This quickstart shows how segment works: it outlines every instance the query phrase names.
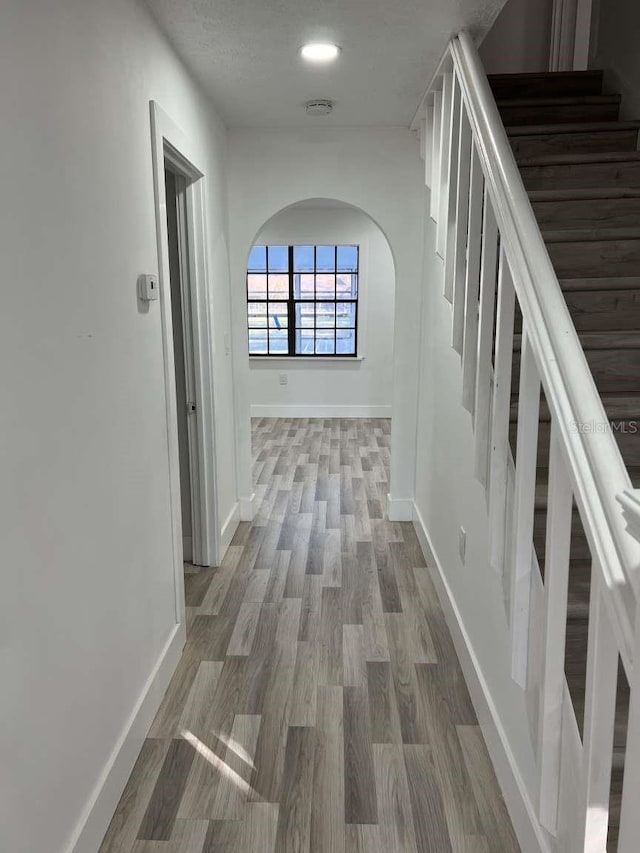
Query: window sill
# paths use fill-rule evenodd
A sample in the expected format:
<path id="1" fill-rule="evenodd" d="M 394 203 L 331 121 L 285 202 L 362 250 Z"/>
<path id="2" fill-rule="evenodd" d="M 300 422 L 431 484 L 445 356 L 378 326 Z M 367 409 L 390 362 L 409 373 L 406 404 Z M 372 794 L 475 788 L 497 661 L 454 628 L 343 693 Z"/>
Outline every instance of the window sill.
<path id="1" fill-rule="evenodd" d="M 362 362 L 365 356 L 291 356 L 287 355 L 279 356 L 255 356 L 249 356 L 249 362 L 259 362 L 263 363 L 276 362 L 280 363 L 285 362 L 289 362 L 293 364 L 304 362 L 305 363 L 321 363 L 325 364 L 329 363 L 347 363 Z"/>

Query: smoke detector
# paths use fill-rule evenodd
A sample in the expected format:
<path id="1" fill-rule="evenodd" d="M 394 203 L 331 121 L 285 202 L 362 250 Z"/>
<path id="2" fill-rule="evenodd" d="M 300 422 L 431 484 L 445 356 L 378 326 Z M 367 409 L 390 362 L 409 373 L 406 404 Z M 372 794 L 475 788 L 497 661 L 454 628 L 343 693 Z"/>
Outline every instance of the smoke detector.
<path id="1" fill-rule="evenodd" d="M 306 114 L 313 116 L 328 116 L 333 110 L 333 101 L 326 99 L 315 99 L 307 102 L 305 105 Z"/>

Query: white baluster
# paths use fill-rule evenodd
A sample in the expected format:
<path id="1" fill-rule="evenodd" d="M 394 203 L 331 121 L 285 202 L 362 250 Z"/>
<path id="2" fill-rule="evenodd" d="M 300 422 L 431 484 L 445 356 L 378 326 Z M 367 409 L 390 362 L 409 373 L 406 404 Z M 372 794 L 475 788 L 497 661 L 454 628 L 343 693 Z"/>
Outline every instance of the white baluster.
<path id="1" fill-rule="evenodd" d="M 600 577 L 601 572 L 594 560 L 591 577 L 584 728 L 581 811 L 579 815 L 581 830 L 576 849 L 588 853 L 606 853 L 615 715 L 618 663 L 618 650 L 604 600 Z M 636 835 L 634 851 L 638 849 L 638 839 Z"/>
<path id="2" fill-rule="evenodd" d="M 459 83 L 454 73 L 453 81 L 450 139 L 450 152 L 448 178 L 447 213 L 447 229 L 444 262 L 444 296 L 450 303 L 453 299 L 453 282 L 455 258 L 456 223 L 458 192 L 458 171 L 460 124 L 463 107 Z"/>
<path id="3" fill-rule="evenodd" d="M 492 393 L 492 357 L 496 293 L 498 234 L 497 225 L 491 200 L 485 185 L 484 198 L 484 214 L 480 290 L 479 326 L 474 414 L 475 452 L 475 475 L 486 489 L 488 482 L 490 426 L 490 417 Z"/>
<path id="4" fill-rule="evenodd" d="M 523 689 L 527 684 L 527 674 L 533 534 L 540 393 L 540 378 L 525 324 L 523 323 L 521 342 L 517 434 L 516 467 L 513 519 L 513 545 L 511 593 L 512 665 L 512 677 Z"/>
<path id="5" fill-rule="evenodd" d="M 432 127 L 433 123 L 433 104 L 426 106 L 425 119 L 421 127 L 423 138 L 425 169 L 425 185 L 430 188 L 432 179 L 432 163 L 433 149 L 432 151 L 433 141 L 432 139 L 433 131 Z"/>
<path id="6" fill-rule="evenodd" d="M 538 733 L 539 800 L 539 815 L 541 823 L 554 835 L 557 829 L 562 723 L 562 708 L 565 683 L 564 667 L 572 512 L 572 489 L 555 424 L 551 423 L 544 573 L 544 625 L 540 626 L 544 637 L 542 672 L 539 700 Z"/>
<path id="7" fill-rule="evenodd" d="M 440 170 L 439 208 L 436 233 L 436 252 L 440 257 L 444 258 L 447 233 L 447 221 L 449 182 L 449 165 L 451 154 L 451 124 L 453 101 L 453 73 L 448 73 L 443 76 L 442 101 L 442 114 L 440 130 Z"/>
<path id="8" fill-rule="evenodd" d="M 491 563 L 500 576 L 504 568 L 507 460 L 510 452 L 509 441 L 509 420 L 511 393 L 511 375 L 512 369 L 515 292 L 504 249 L 501 249 L 499 267 L 494 368 L 494 381 L 492 407 L 489 494 L 489 517 L 490 555 Z"/>
<path id="9" fill-rule="evenodd" d="M 483 190 L 484 182 L 481 165 L 476 148 L 473 145 L 471 162 L 470 185 L 469 214 L 465 292 L 465 305 L 463 331 L 463 378 L 462 401 L 464 407 L 473 415 L 474 411 L 479 309 L 478 300 L 481 257 L 483 209 Z"/>
<path id="10" fill-rule="evenodd" d="M 640 790 L 640 663 L 635 663 L 633 671 L 628 679 L 630 688 L 630 700 L 627 731 L 627 738 L 624 765 L 624 777 L 618 846 L 618 853 L 637 853 L 640 836 L 640 808 L 638 803 Z M 630 501 L 624 509 L 628 524 L 628 528 L 636 538 L 640 538 L 640 494 L 627 492 Z M 635 628 L 634 662 L 640 662 L 640 600 L 639 598 L 635 619 Z"/>
<path id="11" fill-rule="evenodd" d="M 466 260 L 469 202 L 469 192 L 472 138 L 469 120 L 463 109 L 460 122 L 456 215 L 455 242 L 453 268 L 453 319 L 452 346 L 458 353 L 462 355 L 464 310 L 464 294 L 466 274 Z M 450 246 L 447 251 L 452 251 Z"/>
<path id="12" fill-rule="evenodd" d="M 431 147 L 432 155 L 431 159 L 432 171 L 430 187 L 431 187 L 430 202 L 430 216 L 436 222 L 439 210 L 439 201 L 440 179 L 439 171 L 440 161 L 440 144 L 442 109 L 442 91 L 435 91 L 433 98 L 432 142 Z"/>

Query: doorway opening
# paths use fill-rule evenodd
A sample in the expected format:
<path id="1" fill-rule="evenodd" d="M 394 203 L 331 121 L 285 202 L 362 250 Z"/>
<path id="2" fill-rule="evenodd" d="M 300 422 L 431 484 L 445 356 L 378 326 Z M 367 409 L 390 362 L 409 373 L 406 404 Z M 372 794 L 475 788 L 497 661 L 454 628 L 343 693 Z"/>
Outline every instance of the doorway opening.
<path id="1" fill-rule="evenodd" d="M 170 502 L 177 623 L 184 632 L 184 562 L 207 567 L 217 566 L 220 558 L 216 476 L 212 314 L 208 269 L 207 236 L 202 155 L 155 102 L 150 102 L 157 239 L 158 243 L 160 314 L 163 353 Z"/>
<path id="2" fill-rule="evenodd" d="M 190 563 L 201 560 L 198 545 L 200 538 L 200 519 L 199 466 L 196 427 L 197 404 L 194 374 L 193 331 L 190 292 L 188 231 L 186 201 L 186 178 L 170 168 L 170 164 L 165 162 L 165 182 L 171 306 L 177 421 L 183 557 L 184 561 Z"/>

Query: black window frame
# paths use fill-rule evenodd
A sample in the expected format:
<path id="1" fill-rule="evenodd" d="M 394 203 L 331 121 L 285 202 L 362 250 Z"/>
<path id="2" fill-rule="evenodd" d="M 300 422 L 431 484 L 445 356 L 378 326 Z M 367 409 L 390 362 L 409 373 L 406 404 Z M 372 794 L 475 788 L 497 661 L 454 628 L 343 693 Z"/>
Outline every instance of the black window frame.
<path id="1" fill-rule="evenodd" d="M 247 330 L 261 328 L 250 325 L 249 303 L 265 305 L 266 323 L 264 328 L 267 338 L 267 353 L 251 353 L 249 332 L 248 337 L 249 356 L 255 358 L 303 358 L 320 359 L 343 358 L 358 358 L 358 313 L 360 289 L 360 245 L 348 243 L 330 244 L 295 244 L 286 246 L 273 243 L 270 247 L 282 249 L 286 247 L 288 254 L 288 271 L 269 270 L 269 244 L 258 244 L 265 247 L 265 270 L 251 270 L 247 264 L 246 292 L 247 296 Z M 269 317 L 269 305 L 272 303 L 287 305 L 287 352 L 270 352 Z M 316 331 L 334 331 L 334 353 L 296 353 L 296 332 L 305 329 L 312 329 L 314 333 L 314 351 L 317 345 Z M 314 263 L 313 270 L 298 271 L 294 270 L 294 249 L 301 247 L 313 248 Z M 269 275 L 288 275 L 288 296 L 282 299 L 271 298 L 269 292 Z M 303 326 L 296 327 L 296 306 L 300 303 L 314 303 L 314 327 Z M 301 275 L 314 275 L 314 297 L 295 297 L 295 277 Z M 337 278 L 341 274 L 355 276 L 356 284 L 356 297 L 338 297 Z M 356 252 L 356 267 L 351 270 L 338 270 L 338 249 L 343 247 L 354 248 Z M 337 303 L 349 303 L 355 306 L 354 326 L 338 326 Z M 266 276 L 266 296 L 262 298 L 249 297 L 249 278 L 250 274 Z M 334 303 L 333 326 L 317 326 L 317 303 Z M 334 253 L 334 271 L 318 270 L 318 247 L 325 247 L 332 246 Z M 329 299 L 325 294 L 318 297 L 316 280 L 319 275 L 333 275 L 335 279 L 334 297 Z M 342 330 L 354 332 L 354 351 L 347 353 L 337 353 L 337 333 Z"/>

